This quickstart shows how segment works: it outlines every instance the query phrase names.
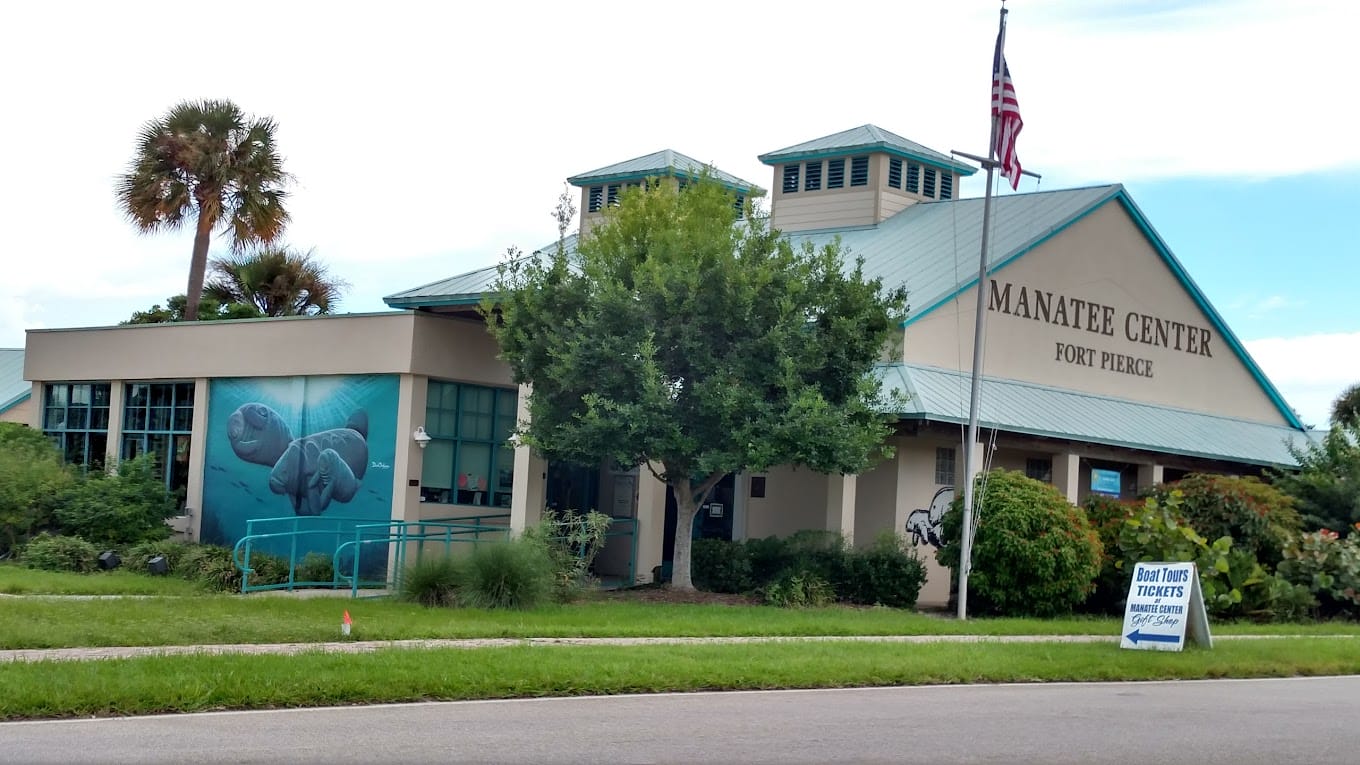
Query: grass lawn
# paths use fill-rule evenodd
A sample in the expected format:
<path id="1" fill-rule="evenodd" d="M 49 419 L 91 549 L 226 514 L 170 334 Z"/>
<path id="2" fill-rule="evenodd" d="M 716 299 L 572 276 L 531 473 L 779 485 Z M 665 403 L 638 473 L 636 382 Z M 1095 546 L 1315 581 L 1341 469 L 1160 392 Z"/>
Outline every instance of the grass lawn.
<path id="1" fill-rule="evenodd" d="M 43 662 L 0 666 L 0 719 L 129 714 L 362 703 L 676 691 L 833 687 L 985 682 L 1187 679 L 1360 673 L 1360 645 L 1349 639 L 1293 638 L 1279 640 L 1223 642 L 1210 651 L 1191 650 L 1181 653 L 1120 650 L 1112 644 L 795 644 L 505 648 L 470 650 L 387 650 L 371 654 L 276 656 L 187 656 L 77 662 Z"/>
<path id="2" fill-rule="evenodd" d="M 973 619 L 963 622 L 944 617 L 884 608 L 853 608 L 785 609 L 763 606 L 672 604 L 600 600 L 521 611 L 425 608 L 414 604 L 374 599 L 204 595 L 191 598 L 157 598 L 82 600 L 19 598 L 0 600 L 0 649 L 287 642 L 320 642 L 338 639 L 342 612 L 348 610 L 354 619 L 353 640 L 440 638 L 545 637 L 913 635 L 948 634 L 1014 635 L 1021 634 L 1118 634 L 1122 622 L 1116 618 L 1020 619 Z M 1214 634 L 1360 635 L 1360 625 L 1351 622 L 1295 625 L 1212 624 Z"/>
<path id="3" fill-rule="evenodd" d="M 165 576 L 156 577 L 118 569 L 87 574 L 36 570 L 10 563 L 0 564 L 0 593 L 23 595 L 49 594 L 56 595 L 202 595 L 205 589 L 196 583 L 181 578 Z"/>

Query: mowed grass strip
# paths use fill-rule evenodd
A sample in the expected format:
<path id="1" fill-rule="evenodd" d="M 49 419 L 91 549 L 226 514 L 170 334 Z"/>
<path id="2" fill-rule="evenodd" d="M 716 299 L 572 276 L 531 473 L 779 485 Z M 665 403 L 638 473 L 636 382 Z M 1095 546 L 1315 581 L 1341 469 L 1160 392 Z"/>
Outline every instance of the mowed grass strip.
<path id="1" fill-rule="evenodd" d="M 1213 649 L 1174 653 L 1121 650 L 1111 644 L 789 644 L 616 647 L 526 647 L 468 650 L 394 650 L 353 655 L 311 653 L 298 656 L 193 656 L 5 665 L 0 668 L 0 719 L 137 714 L 370 703 L 679 691 L 841 687 L 953 683 L 1188 679 L 1360 674 L 1360 646 L 1352 639 L 1300 638 L 1222 643 Z"/>
<path id="2" fill-rule="evenodd" d="M 35 570 L 12 564 L 0 564 L 0 593 L 20 595 L 81 595 L 192 596 L 204 594 L 204 588 L 200 584 L 176 577 L 164 576 L 157 577 L 121 570 L 84 574 Z"/>
<path id="3" fill-rule="evenodd" d="M 972 634 L 977 635 L 1048 635 L 1071 634 L 1117 635 L 1122 621 L 1113 618 L 1027 619 L 955 619 L 885 608 L 850 608 L 784 609 L 776 607 L 637 603 L 610 601 L 585 602 L 523 611 L 428 608 L 394 601 L 329 598 L 299 599 L 274 596 L 204 596 L 189 598 L 70 600 L 39 598 L 0 598 L 0 649 L 183 645 L 232 643 L 320 642 L 337 640 L 343 612 L 348 610 L 354 621 L 352 640 L 384 640 L 437 638 L 803 636 Z M 1351 622 L 1299 625 L 1212 624 L 1214 634 L 1360 635 L 1360 625 Z"/>

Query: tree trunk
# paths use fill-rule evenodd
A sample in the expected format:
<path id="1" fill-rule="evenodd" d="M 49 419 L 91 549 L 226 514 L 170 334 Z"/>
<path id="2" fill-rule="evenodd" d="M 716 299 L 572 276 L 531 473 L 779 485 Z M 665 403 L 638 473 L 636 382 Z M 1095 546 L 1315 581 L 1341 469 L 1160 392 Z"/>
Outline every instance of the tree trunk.
<path id="1" fill-rule="evenodd" d="M 671 587 L 678 590 L 695 591 L 692 579 L 691 556 L 693 523 L 697 510 L 696 496 L 687 482 L 683 487 L 673 486 L 677 504 L 677 514 L 672 563 Z"/>
<path id="2" fill-rule="evenodd" d="M 213 224 L 213 221 L 200 211 L 198 216 L 187 287 L 184 320 L 193 321 L 198 319 L 199 307 L 203 291 L 207 262 L 207 256 Z"/>

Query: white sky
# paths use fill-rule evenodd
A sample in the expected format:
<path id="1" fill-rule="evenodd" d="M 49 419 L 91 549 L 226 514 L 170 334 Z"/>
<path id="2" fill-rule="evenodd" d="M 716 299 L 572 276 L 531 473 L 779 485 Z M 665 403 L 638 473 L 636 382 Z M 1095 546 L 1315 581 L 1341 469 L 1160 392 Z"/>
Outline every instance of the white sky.
<path id="1" fill-rule="evenodd" d="M 871 121 L 939 150 L 985 151 L 987 82 L 998 6 L 989 0 L 862 2 L 683 2 L 318 3 L 243 0 L 235 3 L 49 2 L 11 4 L 0 14 L 0 145 L 6 148 L 0 210 L 0 347 L 23 345 L 23 328 L 113 323 L 185 289 L 189 236 L 139 237 L 115 210 L 112 188 L 131 154 L 138 126 L 183 98 L 226 97 L 251 113 L 275 116 L 288 168 L 296 177 L 289 242 L 311 249 L 354 285 L 346 309 L 380 310 L 382 295 L 491 263 L 509 245 L 538 246 L 556 235 L 549 213 L 565 176 L 669 147 L 768 187 L 771 173 L 754 158 L 760 153 Z M 1027 166 L 1043 169 L 1045 187 L 1207 175 L 1253 182 L 1268 177 L 1359 166 L 1356 47 L 1360 2 L 1311 0 L 1013 0 L 1007 50 L 1027 126 L 1019 145 Z M 1257 356 L 1306 418 L 1319 419 L 1284 382 L 1309 346 L 1286 337 Z M 1360 366 L 1352 365 L 1296 383 L 1339 389 L 1360 378 Z"/>

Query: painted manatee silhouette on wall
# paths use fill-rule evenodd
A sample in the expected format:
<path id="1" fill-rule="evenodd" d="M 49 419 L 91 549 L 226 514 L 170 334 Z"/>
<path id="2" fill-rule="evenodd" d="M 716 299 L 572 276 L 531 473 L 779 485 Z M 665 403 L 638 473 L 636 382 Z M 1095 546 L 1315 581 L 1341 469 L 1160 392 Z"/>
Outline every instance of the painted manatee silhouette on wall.
<path id="1" fill-rule="evenodd" d="M 350 415 L 344 427 L 332 429 L 295 439 L 281 416 L 265 404 L 253 402 L 242 405 L 228 419 L 228 438 L 236 455 L 244 461 L 271 467 L 268 484 L 271 491 L 288 497 L 295 513 L 299 515 L 320 515 L 333 501 L 348 502 L 356 495 L 368 465 L 368 417 L 365 411 L 359 410 Z"/>
<path id="2" fill-rule="evenodd" d="M 954 499 L 954 486 L 944 486 L 936 492 L 928 508 L 915 510 L 907 516 L 906 530 L 911 536 L 914 545 L 926 542 L 939 549 L 942 545 L 942 519 Z"/>
<path id="3" fill-rule="evenodd" d="M 260 403 L 248 403 L 241 406 L 227 419 L 227 435 L 234 453 L 244 461 L 269 467 L 274 466 L 293 440 L 289 427 L 278 413 L 268 406 Z"/>

